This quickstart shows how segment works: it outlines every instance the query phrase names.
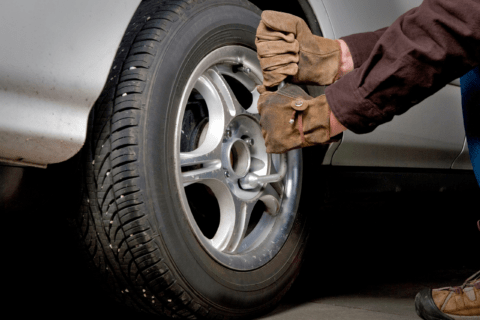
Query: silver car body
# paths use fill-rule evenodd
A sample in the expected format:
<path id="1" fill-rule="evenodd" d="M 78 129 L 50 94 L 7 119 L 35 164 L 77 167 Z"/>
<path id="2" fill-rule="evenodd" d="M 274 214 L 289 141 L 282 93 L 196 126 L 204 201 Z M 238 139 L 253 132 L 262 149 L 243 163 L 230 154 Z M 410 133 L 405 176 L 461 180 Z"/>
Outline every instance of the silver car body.
<path id="1" fill-rule="evenodd" d="M 21 0 L 4 2 L 0 11 L 0 38 L 2 42 L 0 49 L 0 159 L 5 162 L 42 166 L 67 160 L 76 154 L 82 147 L 86 137 L 88 116 L 91 108 L 103 89 L 119 44 L 140 0 L 90 0 L 74 1 L 56 0 L 34 1 Z"/>
<path id="2" fill-rule="evenodd" d="M 0 162 L 11 162 L 19 164 L 40 166 L 63 161 L 71 157 L 81 149 L 86 138 L 88 114 L 103 88 L 112 65 L 115 54 L 126 28 L 140 0 L 87 0 L 80 2 L 59 0 L 37 1 L 11 1 L 3 7 L 0 13 L 0 37 L 2 41 L 0 52 Z M 472 170 L 465 139 L 459 82 L 455 81 L 413 108 L 408 112 L 368 134 L 358 135 L 348 131 L 344 133 L 342 141 L 331 145 L 322 164 L 338 166 L 362 166 L 455 169 Z M 350 34 L 376 30 L 389 25 L 404 12 L 420 4 L 422 0 L 308 0 L 325 37 L 334 39 Z"/>

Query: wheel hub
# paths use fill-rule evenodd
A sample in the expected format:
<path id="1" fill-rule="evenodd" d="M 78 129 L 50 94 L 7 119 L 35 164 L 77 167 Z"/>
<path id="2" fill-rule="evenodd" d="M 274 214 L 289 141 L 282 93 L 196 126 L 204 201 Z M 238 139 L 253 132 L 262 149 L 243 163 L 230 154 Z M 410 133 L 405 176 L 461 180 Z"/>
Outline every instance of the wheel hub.
<path id="1" fill-rule="evenodd" d="M 254 144 L 254 140 L 263 141 L 260 125 L 256 118 L 246 115 L 242 115 L 233 119 L 227 127 L 222 145 L 222 166 L 230 188 L 235 195 L 243 199 L 251 199 L 257 194 L 260 188 L 253 190 L 243 190 L 239 185 L 239 179 L 243 178 L 250 172 L 258 172 L 264 174 L 267 172 L 270 166 L 270 158 L 263 147 Z"/>
<path id="2" fill-rule="evenodd" d="M 226 160 L 223 164 L 227 167 L 226 174 L 227 178 L 232 179 L 238 179 L 245 176 L 250 169 L 251 157 L 249 148 L 246 142 L 241 139 L 234 139 L 228 143 L 226 152 L 224 152 Z"/>

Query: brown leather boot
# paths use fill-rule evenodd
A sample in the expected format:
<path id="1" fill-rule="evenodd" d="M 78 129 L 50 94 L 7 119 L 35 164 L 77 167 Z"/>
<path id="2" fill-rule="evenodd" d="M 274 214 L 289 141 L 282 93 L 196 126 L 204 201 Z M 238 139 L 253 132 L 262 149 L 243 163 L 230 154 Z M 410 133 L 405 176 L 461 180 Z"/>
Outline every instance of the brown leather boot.
<path id="1" fill-rule="evenodd" d="M 460 287 L 450 287 L 435 289 L 425 289 L 419 292 L 415 299 L 415 305 L 417 314 L 423 319 L 428 320 L 480 320 L 480 270 L 471 277 Z"/>
<path id="2" fill-rule="evenodd" d="M 337 77 L 341 60 L 341 49 L 338 41 L 313 35 L 303 19 L 287 13 L 272 11 L 264 11 L 259 25 L 257 29 L 256 41 L 258 57 L 264 74 L 264 85 L 268 87 L 276 86 L 288 76 L 292 76 L 292 82 L 317 85 L 327 85 L 333 83 Z"/>
<path id="3" fill-rule="evenodd" d="M 310 96 L 303 90 L 299 86 L 291 84 L 287 84 L 277 91 L 267 91 L 263 85 L 256 88 L 261 95 L 258 101 L 258 110 L 261 117 L 260 124 L 262 128 L 262 133 L 265 140 L 266 149 L 267 153 L 283 153 L 288 151 L 294 149 L 333 142 L 338 140 L 330 137 L 330 109 L 325 94 L 315 98 Z"/>

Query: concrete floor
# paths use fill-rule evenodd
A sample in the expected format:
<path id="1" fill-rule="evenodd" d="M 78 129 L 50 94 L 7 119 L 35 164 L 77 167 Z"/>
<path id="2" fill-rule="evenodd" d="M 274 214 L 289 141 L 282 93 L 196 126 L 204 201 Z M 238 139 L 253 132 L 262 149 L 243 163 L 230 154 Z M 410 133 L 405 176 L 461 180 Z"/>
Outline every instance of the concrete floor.
<path id="1" fill-rule="evenodd" d="M 479 189 L 469 193 L 398 193 L 342 195 L 321 206 L 314 202 L 308 202 L 303 206 L 315 216 L 315 228 L 310 237 L 302 270 L 298 278 L 279 306 L 261 319 L 282 319 L 377 320 L 418 319 L 414 309 L 414 295 L 424 287 L 437 287 L 460 284 L 480 267 L 479 255 L 474 255 L 480 243 L 480 234 L 475 224 L 480 217 L 477 210 L 471 210 L 472 206 L 478 208 Z M 50 171 L 33 169 L 22 172 L 22 187 L 17 195 L 10 195 L 12 201 L 0 208 L 2 215 L 3 254 L 2 265 L 4 275 L 2 290 L 8 297 L 2 301 L 3 311 L 14 311 L 19 317 L 34 316 L 46 316 L 50 319 L 105 319 L 159 319 L 148 315 L 138 314 L 114 302 L 93 284 L 84 269 L 65 219 L 68 214 L 65 204 L 73 201 L 67 187 L 53 177 Z M 20 173 L 10 172 L 9 187 Z"/>
<path id="2" fill-rule="evenodd" d="M 355 286 L 355 282 L 351 283 L 351 287 L 342 292 L 339 288 L 338 292 L 323 292 L 319 290 L 313 290 L 313 293 L 305 294 L 300 298 L 295 299 L 287 297 L 276 310 L 260 319 L 278 320 L 294 319 L 298 320 L 309 319 L 348 320 L 353 319 L 364 320 L 397 320 L 420 319 L 416 314 L 414 306 L 414 298 L 417 292 L 426 287 L 440 287 L 463 283 L 464 279 L 469 276 L 476 270 L 462 270 L 435 270 L 435 275 L 430 275 L 430 281 L 419 279 L 415 281 L 402 281 L 393 279 L 389 281 L 382 281 L 378 279 L 374 279 L 372 284 Z"/>

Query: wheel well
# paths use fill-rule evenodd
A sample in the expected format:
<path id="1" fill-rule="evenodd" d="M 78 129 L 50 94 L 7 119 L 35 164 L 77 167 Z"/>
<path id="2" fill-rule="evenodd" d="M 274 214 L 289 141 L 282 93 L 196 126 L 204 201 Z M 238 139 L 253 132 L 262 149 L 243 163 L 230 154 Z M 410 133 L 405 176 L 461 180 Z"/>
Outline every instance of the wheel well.
<path id="1" fill-rule="evenodd" d="M 281 1 L 283 2 L 278 1 L 252 0 L 248 0 L 262 10 L 271 10 L 289 13 L 294 15 L 300 17 L 306 21 L 312 31 L 313 34 L 317 35 L 322 36 L 322 33 L 319 24 L 315 15 L 312 9 L 308 0 L 303 0 Z"/>

